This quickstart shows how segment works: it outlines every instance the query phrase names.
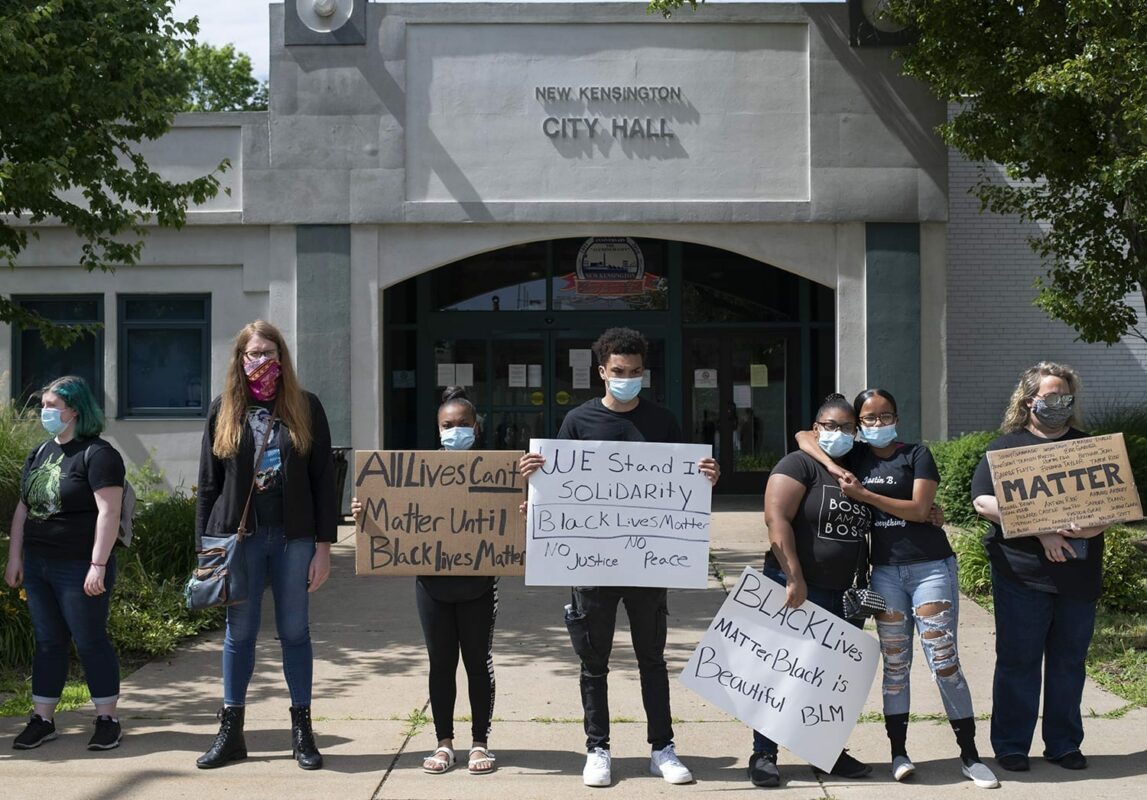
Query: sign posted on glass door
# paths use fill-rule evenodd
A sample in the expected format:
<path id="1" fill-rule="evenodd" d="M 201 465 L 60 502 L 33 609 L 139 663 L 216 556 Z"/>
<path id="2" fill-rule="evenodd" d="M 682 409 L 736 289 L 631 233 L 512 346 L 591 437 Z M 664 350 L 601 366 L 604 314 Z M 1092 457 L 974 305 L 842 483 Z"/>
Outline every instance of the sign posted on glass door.
<path id="1" fill-rule="evenodd" d="M 702 589 L 707 585 L 711 489 L 710 481 L 697 469 L 698 460 L 712 455 L 709 445 L 531 439 L 529 449 L 546 457 L 542 469 L 530 476 L 528 490 L 526 583 L 531 585 L 592 586 L 620 585 Z"/>

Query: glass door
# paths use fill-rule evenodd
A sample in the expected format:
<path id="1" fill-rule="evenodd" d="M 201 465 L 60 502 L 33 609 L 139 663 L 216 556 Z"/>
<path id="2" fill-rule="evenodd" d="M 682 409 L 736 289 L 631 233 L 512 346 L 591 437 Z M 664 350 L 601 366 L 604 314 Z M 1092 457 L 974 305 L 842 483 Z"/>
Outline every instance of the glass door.
<path id="1" fill-rule="evenodd" d="M 763 493 L 768 471 L 788 451 L 789 429 L 788 415 L 793 387 L 788 379 L 791 335 L 785 332 L 743 331 L 699 331 L 686 337 L 684 357 L 684 410 L 687 437 L 693 442 L 713 445 L 714 457 L 721 463 L 722 475 L 718 490 L 724 493 Z"/>

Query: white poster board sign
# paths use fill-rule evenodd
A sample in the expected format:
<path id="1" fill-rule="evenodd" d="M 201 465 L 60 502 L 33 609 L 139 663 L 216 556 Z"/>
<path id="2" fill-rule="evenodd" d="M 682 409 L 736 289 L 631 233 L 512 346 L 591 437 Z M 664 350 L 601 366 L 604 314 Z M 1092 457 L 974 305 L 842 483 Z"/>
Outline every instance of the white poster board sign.
<path id="1" fill-rule="evenodd" d="M 711 455 L 710 445 L 530 439 L 530 452 L 544 455 L 544 467 L 530 476 L 528 488 L 526 585 L 587 586 L 638 586 L 700 589 L 707 586 L 711 484 L 697 469 L 697 461 Z"/>
<path id="2" fill-rule="evenodd" d="M 809 601 L 794 610 L 785 608 L 785 588 L 752 568 L 746 568 L 714 619 L 680 675 L 684 685 L 820 769 L 830 771 L 852 731 L 867 699 L 880 657 L 877 639 Z"/>

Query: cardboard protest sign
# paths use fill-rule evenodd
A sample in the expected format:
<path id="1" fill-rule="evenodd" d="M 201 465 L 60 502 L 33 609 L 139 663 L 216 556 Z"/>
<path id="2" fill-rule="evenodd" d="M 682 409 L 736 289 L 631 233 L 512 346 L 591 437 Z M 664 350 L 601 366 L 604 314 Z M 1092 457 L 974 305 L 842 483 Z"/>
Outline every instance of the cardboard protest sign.
<path id="1" fill-rule="evenodd" d="M 700 445 L 531 439 L 529 451 L 542 454 L 547 461 L 529 480 L 526 584 L 535 585 L 586 586 L 634 586 L 703 588 L 707 585 L 711 484 L 697 469 L 697 461 L 711 455 L 711 446 Z"/>
<path id="2" fill-rule="evenodd" d="M 356 538 L 356 575 L 520 575 L 524 573 L 525 529 L 518 507 L 525 498 L 525 482 L 516 468 L 521 452 L 493 451 L 357 451 L 355 462 L 355 495 L 364 505 L 362 522 Z"/>
<path id="3" fill-rule="evenodd" d="M 1113 434 L 989 452 L 987 456 L 1001 516 L 1001 525 L 1005 539 L 1033 535 L 1067 527 L 1073 522 L 1081 527 L 1096 527 L 1143 518 L 1141 503 L 1129 462 L 1122 433 Z"/>
<path id="4" fill-rule="evenodd" d="M 866 701 L 880 658 L 877 639 L 809 601 L 794 609 L 785 608 L 785 587 L 750 568 L 745 569 L 681 673 L 681 681 L 689 688 L 815 766 L 830 771 L 854 727 Z"/>

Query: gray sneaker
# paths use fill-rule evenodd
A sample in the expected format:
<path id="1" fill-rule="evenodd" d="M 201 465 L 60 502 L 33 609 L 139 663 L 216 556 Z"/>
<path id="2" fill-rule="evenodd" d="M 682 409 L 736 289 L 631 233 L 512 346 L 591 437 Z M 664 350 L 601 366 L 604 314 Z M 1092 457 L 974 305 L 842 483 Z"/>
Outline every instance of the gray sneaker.
<path id="1" fill-rule="evenodd" d="M 986 764 L 978 759 L 967 759 L 962 761 L 961 771 L 964 776 L 972 780 L 977 787 L 987 789 L 998 788 L 1000 784 L 998 780 L 994 774 Z"/>
<path id="2" fill-rule="evenodd" d="M 899 755 L 893 758 L 891 768 L 893 776 L 896 781 L 903 781 L 911 777 L 915 773 L 915 768 L 913 763 L 907 755 Z"/>

